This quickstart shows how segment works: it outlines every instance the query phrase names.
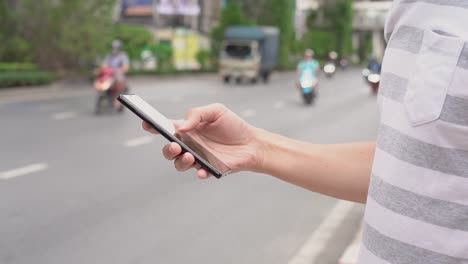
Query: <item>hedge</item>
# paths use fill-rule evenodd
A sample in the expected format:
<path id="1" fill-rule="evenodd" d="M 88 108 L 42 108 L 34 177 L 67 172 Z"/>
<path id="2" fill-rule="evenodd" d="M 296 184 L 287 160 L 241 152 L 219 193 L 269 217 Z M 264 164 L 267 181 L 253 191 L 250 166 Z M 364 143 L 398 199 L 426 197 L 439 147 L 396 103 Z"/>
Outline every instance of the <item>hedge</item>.
<path id="1" fill-rule="evenodd" d="M 51 73 L 47 72 L 39 71 L 27 71 L 5 72 L 0 72 L 0 87 L 22 86 L 31 85 L 42 85 L 47 84 L 53 81 L 54 77 Z"/>
<path id="2" fill-rule="evenodd" d="M 38 67 L 36 64 L 30 63 L 0 63 L 0 72 L 6 72 L 25 71 L 37 71 Z"/>

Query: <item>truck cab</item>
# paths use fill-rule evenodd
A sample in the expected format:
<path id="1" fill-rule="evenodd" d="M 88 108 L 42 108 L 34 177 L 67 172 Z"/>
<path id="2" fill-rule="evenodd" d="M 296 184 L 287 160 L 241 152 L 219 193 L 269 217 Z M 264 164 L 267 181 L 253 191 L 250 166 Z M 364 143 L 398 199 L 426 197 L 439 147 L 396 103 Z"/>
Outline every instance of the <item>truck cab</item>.
<path id="1" fill-rule="evenodd" d="M 225 38 L 221 47 L 220 62 L 220 73 L 225 83 L 233 79 L 237 82 L 244 80 L 248 80 L 253 83 L 257 82 L 258 78 L 262 78 L 266 81 L 271 73 L 276 64 L 278 48 L 278 32 L 276 28 L 238 26 L 228 28 L 225 33 Z"/>

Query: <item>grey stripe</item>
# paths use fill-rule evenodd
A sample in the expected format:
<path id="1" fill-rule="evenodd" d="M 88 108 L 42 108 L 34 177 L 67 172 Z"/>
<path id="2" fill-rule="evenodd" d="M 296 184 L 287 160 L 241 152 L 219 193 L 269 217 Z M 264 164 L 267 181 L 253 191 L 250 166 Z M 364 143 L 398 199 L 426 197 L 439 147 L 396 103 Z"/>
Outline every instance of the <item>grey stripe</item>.
<path id="1" fill-rule="evenodd" d="M 419 28 L 407 26 L 401 26 L 392 35 L 389 43 L 389 47 L 392 48 L 401 49 L 416 54 L 420 51 L 422 44 L 424 34 L 424 30 Z"/>
<path id="2" fill-rule="evenodd" d="M 461 98 L 448 95 L 447 96 L 444 103 L 444 107 L 440 117 L 440 120 L 447 122 L 452 123 L 459 125 L 468 126 L 468 99 Z"/>
<path id="3" fill-rule="evenodd" d="M 399 3 L 403 4 L 406 3 L 412 3 L 421 2 L 438 5 L 446 6 L 450 6 L 464 8 L 468 9 L 468 1 L 464 0 L 403 0 Z"/>
<path id="4" fill-rule="evenodd" d="M 458 61 L 457 66 L 466 69 L 468 69 L 468 42 L 466 42 L 462 51 L 460 57 Z"/>
<path id="5" fill-rule="evenodd" d="M 452 257 L 414 246 L 391 238 L 385 236 L 369 225 L 370 224 L 365 223 L 363 232 L 363 244 L 369 252 L 382 259 L 393 264 L 468 264 L 468 259 L 464 259 Z"/>
<path id="6" fill-rule="evenodd" d="M 468 126 L 468 115 L 465 113 L 468 113 L 468 99 L 447 95 L 444 104 L 444 106 L 441 113 L 440 120 L 446 122 L 464 126 Z M 403 102 L 404 98 L 407 88 L 408 84 L 408 80 L 392 73 L 384 72 L 382 75 L 380 95 L 398 102 Z"/>
<path id="7" fill-rule="evenodd" d="M 381 123 L 379 130 L 379 135 L 377 145 L 380 149 L 384 151 L 398 159 L 417 166 L 437 171 L 462 177 L 468 177 L 468 151 L 440 147 L 432 144 L 426 143 L 403 134 L 397 130 Z"/>
<path id="8" fill-rule="evenodd" d="M 387 72 L 383 72 L 382 74 L 380 94 L 381 95 L 383 96 L 399 102 L 402 102 L 404 98 L 408 84 L 408 80 L 392 73 Z"/>
<path id="9" fill-rule="evenodd" d="M 456 229 L 464 231 L 468 231 L 468 206 L 420 195 L 411 192 L 387 183 L 376 175 L 372 175 L 371 186 L 369 190 L 369 196 L 382 206 L 396 213 L 428 223 L 452 229 Z M 411 175 L 406 175 L 407 177 L 411 177 Z"/>

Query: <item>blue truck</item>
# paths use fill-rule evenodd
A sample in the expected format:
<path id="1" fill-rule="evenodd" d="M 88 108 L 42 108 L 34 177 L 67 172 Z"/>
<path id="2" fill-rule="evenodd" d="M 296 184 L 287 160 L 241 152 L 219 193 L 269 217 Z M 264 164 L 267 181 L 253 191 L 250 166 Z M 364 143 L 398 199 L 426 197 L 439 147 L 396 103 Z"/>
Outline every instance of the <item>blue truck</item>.
<path id="1" fill-rule="evenodd" d="M 221 47 L 220 62 L 220 74 L 225 83 L 234 80 L 239 83 L 243 80 L 247 80 L 252 83 L 256 83 L 260 79 L 267 82 L 273 70 L 277 66 L 279 47 L 279 32 L 278 28 L 272 27 L 246 26 L 235 26 L 225 29 L 224 40 Z"/>

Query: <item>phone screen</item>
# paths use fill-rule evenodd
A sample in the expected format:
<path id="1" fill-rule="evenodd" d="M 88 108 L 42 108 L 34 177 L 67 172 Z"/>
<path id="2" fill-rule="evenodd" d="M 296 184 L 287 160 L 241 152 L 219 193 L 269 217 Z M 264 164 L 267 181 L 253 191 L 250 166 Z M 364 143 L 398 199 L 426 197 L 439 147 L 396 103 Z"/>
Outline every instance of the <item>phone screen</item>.
<path id="1" fill-rule="evenodd" d="M 184 152 L 190 152 L 195 157 L 196 162 L 216 177 L 219 178 L 229 173 L 230 169 L 227 165 L 210 152 L 202 139 L 201 141 L 201 136 L 195 133 L 176 133 L 173 122 L 167 118 L 140 97 L 136 95 L 119 95 L 119 101 L 142 119 L 148 123 L 170 141 L 178 143 L 182 148 Z"/>

